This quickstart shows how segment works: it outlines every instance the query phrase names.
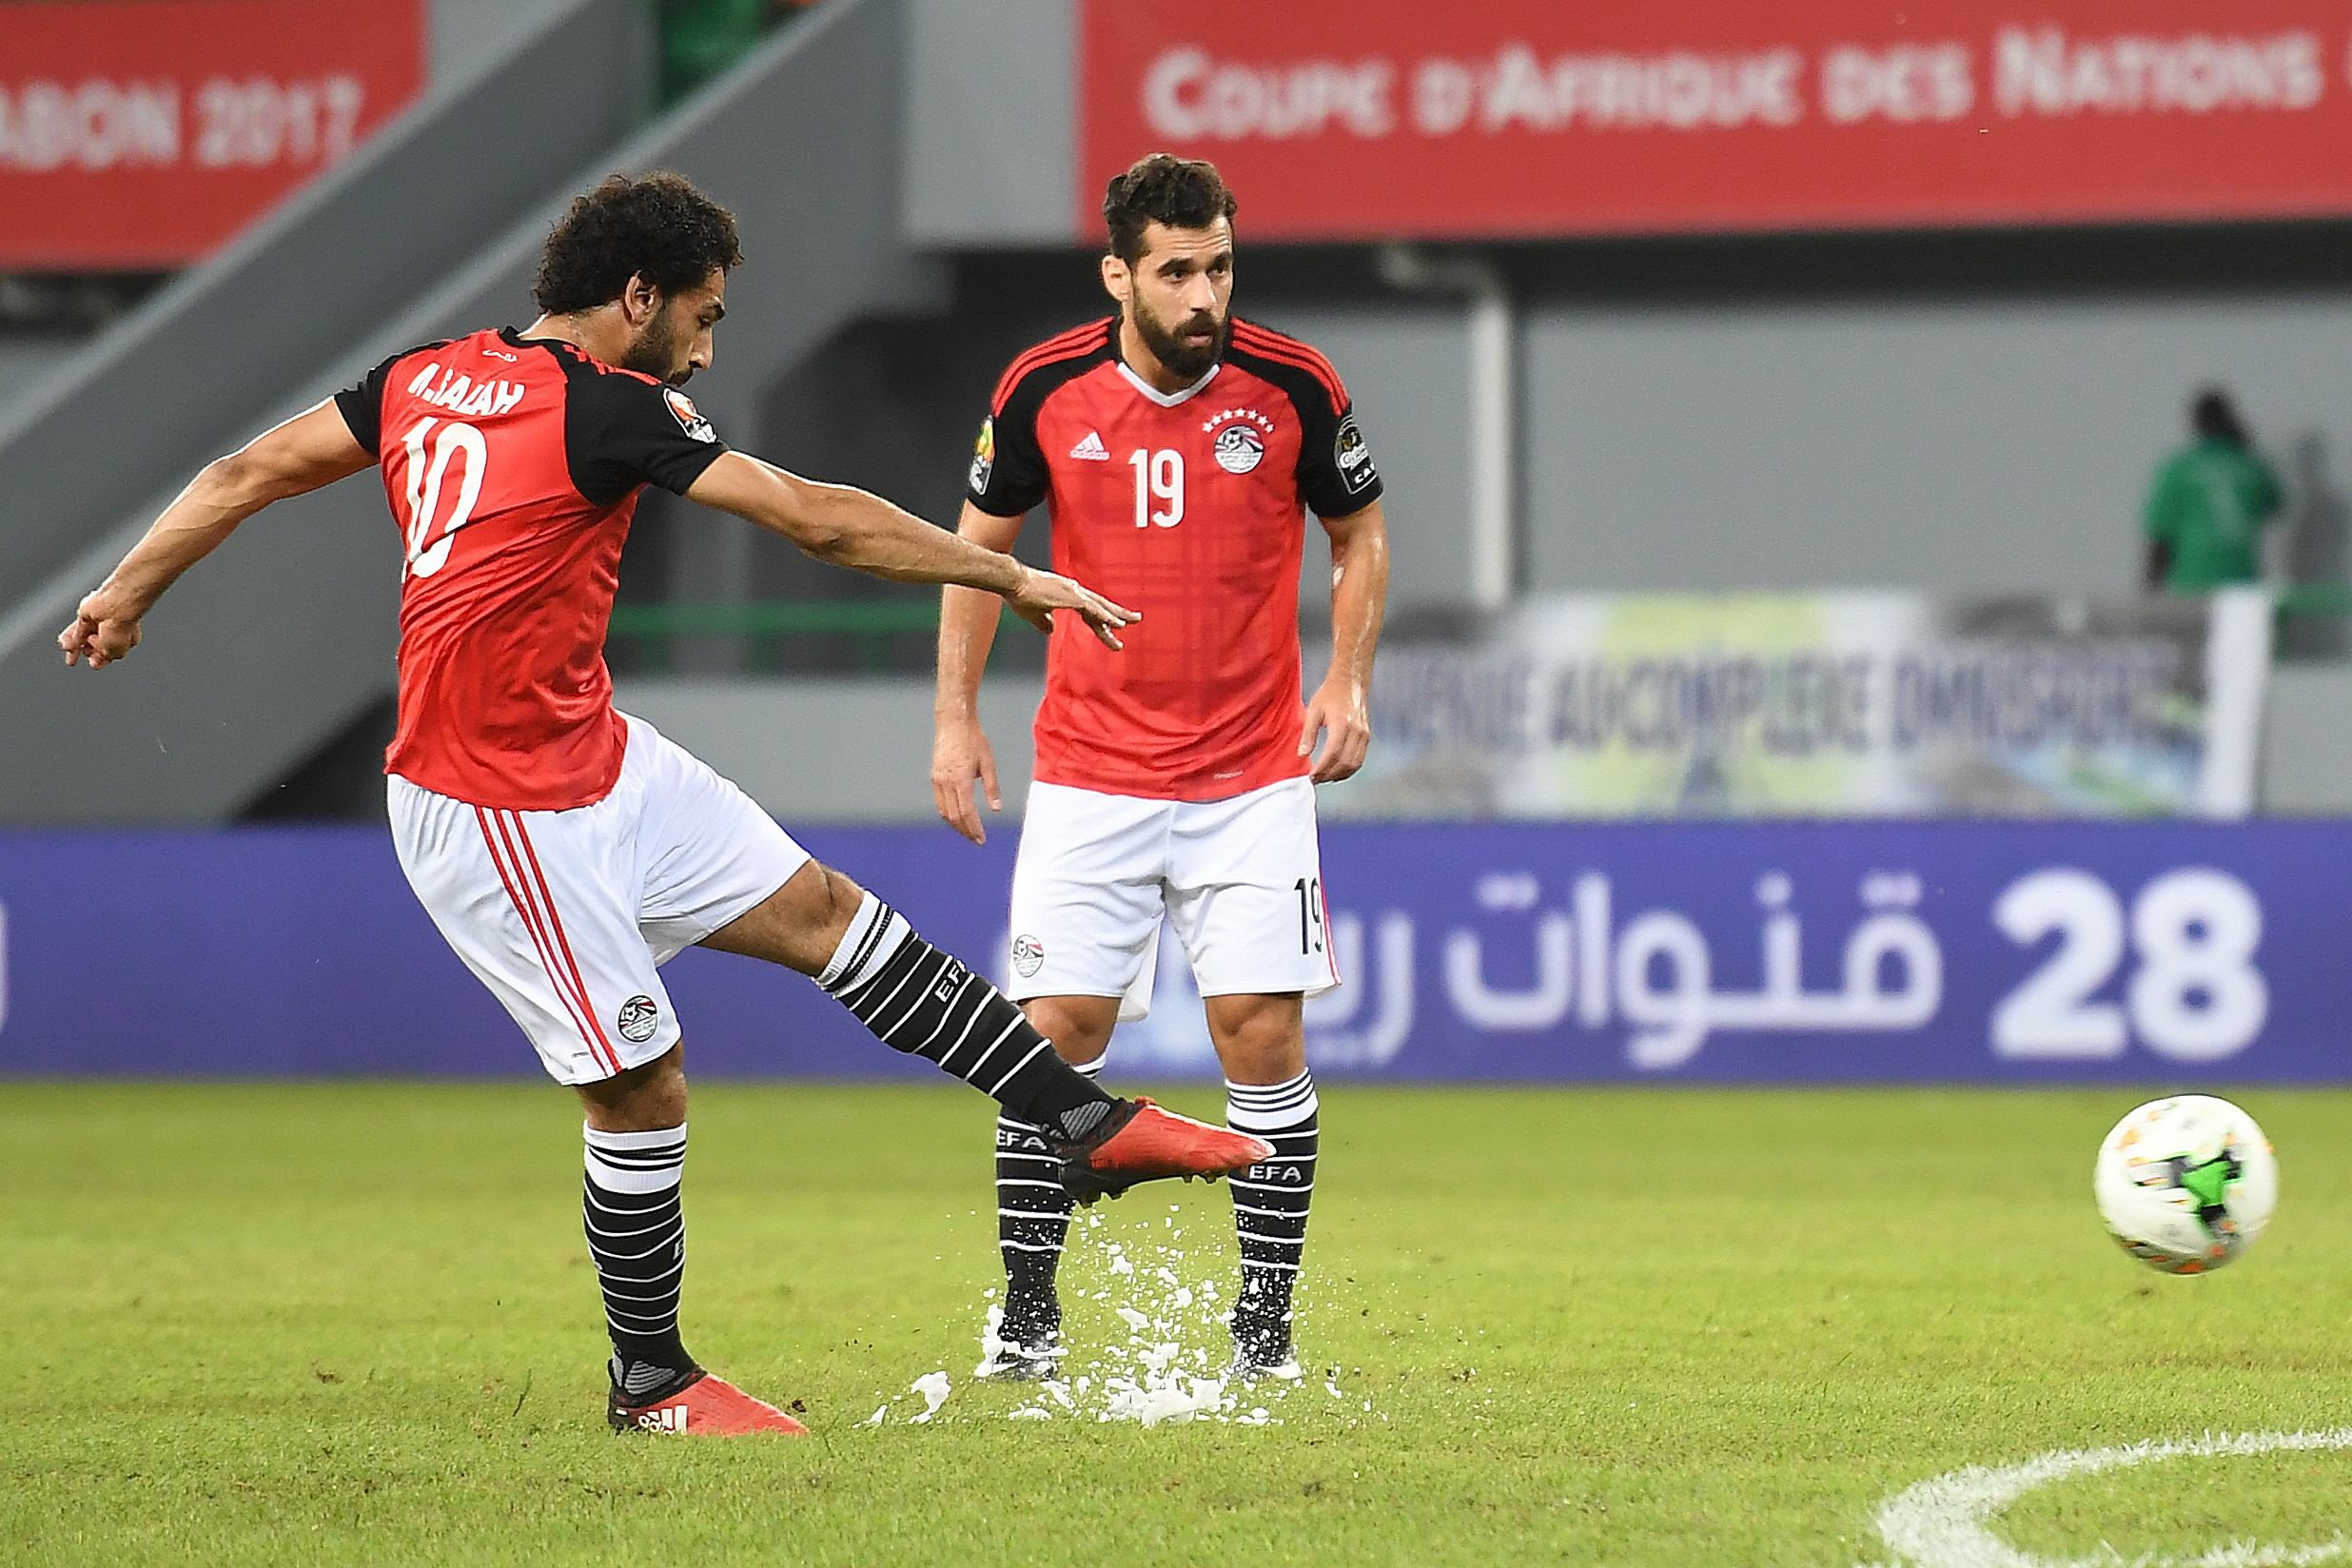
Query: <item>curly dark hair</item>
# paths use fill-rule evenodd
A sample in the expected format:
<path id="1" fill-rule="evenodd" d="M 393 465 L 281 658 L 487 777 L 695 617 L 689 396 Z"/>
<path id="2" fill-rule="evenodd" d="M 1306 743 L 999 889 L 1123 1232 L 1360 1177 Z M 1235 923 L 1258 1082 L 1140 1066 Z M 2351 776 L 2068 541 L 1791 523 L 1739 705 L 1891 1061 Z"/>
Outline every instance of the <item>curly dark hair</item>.
<path id="1" fill-rule="evenodd" d="M 1219 217 L 1231 221 L 1239 205 L 1212 163 L 1183 159 L 1165 151 L 1143 157 L 1109 182 L 1103 206 L 1111 253 L 1131 265 L 1142 257 L 1147 225 L 1155 221 L 1173 227 L 1197 229 L 1211 226 Z"/>
<path id="2" fill-rule="evenodd" d="M 546 240 L 533 292 L 541 310 L 558 316 L 592 309 L 620 298 L 633 276 L 640 275 L 667 295 L 701 284 L 713 270 L 727 271 L 742 263 L 735 216 L 676 173 L 657 172 L 635 178 L 616 173 L 572 202 Z"/>

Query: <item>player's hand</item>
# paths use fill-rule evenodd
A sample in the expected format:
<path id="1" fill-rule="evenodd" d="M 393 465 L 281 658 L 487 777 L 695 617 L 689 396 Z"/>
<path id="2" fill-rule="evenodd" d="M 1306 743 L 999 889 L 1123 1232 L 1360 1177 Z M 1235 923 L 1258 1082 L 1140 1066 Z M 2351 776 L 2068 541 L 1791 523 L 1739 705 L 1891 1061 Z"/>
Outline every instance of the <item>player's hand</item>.
<path id="1" fill-rule="evenodd" d="M 1140 613 L 1124 608 L 1069 578 L 1026 567 L 1018 587 L 1005 596 L 1014 612 L 1041 632 L 1051 632 L 1051 612 L 1057 609 L 1075 609 L 1084 617 L 1092 632 L 1108 649 L 1122 649 L 1116 631 L 1142 618 Z"/>
<path id="2" fill-rule="evenodd" d="M 1327 680 L 1305 705 L 1298 755 L 1315 756 L 1318 735 L 1328 737 L 1310 775 L 1316 784 L 1344 780 L 1359 771 L 1365 758 L 1372 735 L 1364 691 L 1352 681 Z"/>
<path id="3" fill-rule="evenodd" d="M 141 614 L 108 589 L 103 587 L 81 599 L 75 621 L 62 632 L 57 640 L 69 667 L 85 658 L 93 671 L 123 658 L 141 641 Z"/>
<path id="4" fill-rule="evenodd" d="M 976 779 L 990 812 L 1003 810 L 992 751 L 982 728 L 975 719 L 940 724 L 935 735 L 931 774 L 936 808 L 943 820 L 974 844 L 985 844 L 987 832 L 973 803 L 972 785 Z"/>

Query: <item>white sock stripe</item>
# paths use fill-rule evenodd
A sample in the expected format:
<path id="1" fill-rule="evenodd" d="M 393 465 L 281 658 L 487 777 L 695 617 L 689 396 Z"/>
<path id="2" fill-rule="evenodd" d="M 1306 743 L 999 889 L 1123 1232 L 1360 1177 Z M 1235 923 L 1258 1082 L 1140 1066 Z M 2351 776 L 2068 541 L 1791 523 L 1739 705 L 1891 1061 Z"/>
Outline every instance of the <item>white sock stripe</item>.
<path id="1" fill-rule="evenodd" d="M 638 1131 L 607 1131 L 583 1123 L 583 1166 L 590 1193 L 599 1188 L 614 1195 L 641 1196 L 660 1192 L 679 1186 L 687 1138 L 687 1126 L 682 1122 L 675 1127 Z M 598 1207 L 607 1213 L 628 1212 L 598 1204 Z"/>
<path id="2" fill-rule="evenodd" d="M 673 1166 L 641 1171 L 601 1166 L 591 1164 L 586 1167 L 589 1185 L 616 1195 L 641 1196 L 674 1190 L 680 1186 L 682 1166 Z"/>
<path id="3" fill-rule="evenodd" d="M 1303 1220 L 1306 1216 L 1306 1209 L 1285 1210 L 1261 1208 L 1237 1203 L 1232 1205 L 1236 1212 L 1278 1220 Z"/>
<path id="4" fill-rule="evenodd" d="M 592 1247 L 592 1255 L 598 1264 L 635 1262 L 676 1248 L 682 1239 L 682 1225 L 677 1235 L 664 1240 L 637 1252 L 622 1252 Z"/>
<path id="5" fill-rule="evenodd" d="M 1016 1160 L 1059 1166 L 1062 1157 L 1056 1155 L 1016 1151 L 1000 1149 L 995 1153 L 998 1160 Z"/>
<path id="6" fill-rule="evenodd" d="M 937 1062 L 942 1069 L 971 1082 L 971 1074 L 979 1069 L 998 1047 L 1026 1022 L 1017 1015 L 977 1054 L 969 1069 L 959 1069 L 951 1065 L 955 1055 L 978 1037 L 977 1029 L 968 1029 L 964 1036 L 943 1053 Z M 975 1015 L 974 1024 L 980 1022 Z"/>
<path id="7" fill-rule="evenodd" d="M 676 1310 L 664 1316 L 643 1315 L 608 1310 L 606 1314 L 607 1326 L 623 1334 L 643 1335 L 654 1335 L 662 1333 L 676 1326 L 677 1316 Z M 626 1323 L 620 1323 L 620 1319 L 628 1319 Z"/>
<path id="8" fill-rule="evenodd" d="M 910 1053 L 929 1059 L 930 1049 L 954 1019 L 956 1010 L 967 995 L 974 990 L 977 977 L 968 971 L 957 992 L 943 1009 L 940 1022 L 924 1041 Z M 958 1029 L 959 1037 L 970 1029 L 986 1004 L 988 991 L 982 988 L 968 1019 Z"/>
<path id="9" fill-rule="evenodd" d="M 1000 1186 L 1028 1186 L 1060 1188 L 1064 1186 L 1061 1182 L 1018 1178 L 996 1178 L 996 1185 Z"/>
<path id="10" fill-rule="evenodd" d="M 1314 1184 L 1310 1182 L 1303 1184 L 1256 1183 L 1229 1177 L 1227 1183 L 1228 1186 L 1247 1190 L 1287 1192 L 1303 1192 L 1312 1190 Z"/>
<path id="11" fill-rule="evenodd" d="M 674 1314 L 676 1309 L 676 1303 L 679 1293 L 675 1285 L 653 1290 L 649 1294 L 622 1290 L 616 1287 L 617 1284 L 651 1284 L 656 1282 L 629 1280 L 618 1282 L 605 1282 L 602 1286 L 603 1295 L 608 1303 L 616 1301 L 653 1303 L 657 1305 L 667 1303 Z M 666 1275 L 657 1279 L 670 1277 Z"/>
<path id="12" fill-rule="evenodd" d="M 1225 1119 L 1231 1127 L 1269 1137 L 1294 1132 L 1303 1135 L 1309 1130 L 1301 1126 L 1317 1116 L 1319 1105 L 1311 1093 L 1303 1104 L 1265 1109 L 1228 1100 Z"/>
<path id="13" fill-rule="evenodd" d="M 1299 1272 L 1302 1265 L 1297 1263 L 1253 1259 L 1244 1259 L 1241 1264 L 1245 1272 L 1252 1268 L 1271 1269 L 1293 1273 Z"/>
<path id="14" fill-rule="evenodd" d="M 865 961 L 875 944 L 874 940 L 891 911 L 877 897 L 869 892 L 862 893 L 861 901 L 833 954 L 817 977 L 817 983 L 826 990 L 847 989 L 848 984 L 865 973 Z"/>
<path id="15" fill-rule="evenodd" d="M 1032 1244 L 1008 1240 L 1000 1240 L 999 1245 L 1000 1248 L 1028 1252 L 1051 1252 L 1058 1253 L 1066 1250 L 1062 1243 L 1044 1244 Z"/>
<path id="16" fill-rule="evenodd" d="M 584 1225 L 588 1235 L 595 1240 L 625 1240 L 648 1234 L 657 1230 L 671 1228 L 682 1223 L 682 1216 L 671 1215 L 658 1220 L 655 1224 L 632 1230 L 618 1231 L 601 1229 L 591 1222 Z"/>
<path id="17" fill-rule="evenodd" d="M 1107 1064 L 1107 1056 L 1099 1056 L 1092 1061 L 1085 1064 L 1070 1064 L 1073 1070 L 1090 1079 L 1099 1078 Z"/>
<path id="18" fill-rule="evenodd" d="M 598 1128 L 583 1122 L 583 1140 L 591 1146 L 616 1151 L 640 1150 L 658 1147 L 673 1143 L 683 1145 L 687 1137 L 688 1124 L 682 1122 L 674 1127 L 638 1131 L 611 1131 Z"/>
<path id="19" fill-rule="evenodd" d="M 1228 1079 L 1224 1082 L 1229 1097 L 1264 1101 L 1302 1096 L 1313 1088 L 1312 1070 L 1303 1070 L 1293 1078 L 1275 1085 L 1244 1085 Z"/>
<path id="20" fill-rule="evenodd" d="M 1020 1058 L 1011 1068 L 1008 1069 L 988 1091 L 992 1097 L 1003 1089 L 1006 1085 L 1042 1052 L 1050 1049 L 1050 1043 L 1041 1037 L 1032 1048 Z"/>
<path id="21" fill-rule="evenodd" d="M 1237 1227 L 1236 1234 L 1239 1239 L 1275 1245 L 1301 1246 L 1303 1243 L 1303 1236 L 1274 1236 Z"/>
<path id="22" fill-rule="evenodd" d="M 1014 1218 L 1048 1221 L 1065 1224 L 1068 1223 L 1070 1215 L 1065 1210 L 1053 1209 L 1030 1210 L 999 1206 L 996 1211 L 999 1218 Z"/>
<path id="23" fill-rule="evenodd" d="M 660 1201 L 651 1203 L 618 1205 L 607 1201 L 622 1195 L 590 1181 L 583 1185 L 584 1209 L 592 1209 L 598 1214 L 626 1219 L 633 1219 L 660 1214 L 667 1205 Z"/>
<path id="24" fill-rule="evenodd" d="M 924 967 L 919 957 L 890 991 L 872 1004 L 870 1011 L 863 998 L 851 1009 L 879 1037 L 887 1041 L 914 1012 L 928 993 L 930 985 L 946 972 L 947 955 L 939 952 L 940 963 L 934 966 L 931 976 L 918 982 Z M 914 995 L 892 1024 L 886 1027 L 874 1022 L 911 986 L 914 987 Z"/>

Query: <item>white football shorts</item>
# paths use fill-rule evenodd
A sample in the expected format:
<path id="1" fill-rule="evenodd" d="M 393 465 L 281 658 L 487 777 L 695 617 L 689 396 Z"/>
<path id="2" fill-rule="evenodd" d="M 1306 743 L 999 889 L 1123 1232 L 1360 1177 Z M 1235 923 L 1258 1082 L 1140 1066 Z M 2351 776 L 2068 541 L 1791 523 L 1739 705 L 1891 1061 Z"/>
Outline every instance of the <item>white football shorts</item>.
<path id="1" fill-rule="evenodd" d="M 389 813 L 399 859 L 414 892 L 456 953 L 499 998 L 530 1039 L 551 1077 L 569 1086 L 598 1081 L 658 1058 L 680 1039 L 679 1024 L 657 972 L 658 966 L 768 898 L 811 858 L 801 847 L 739 789 L 643 721 L 630 716 L 622 771 L 613 792 L 594 804 L 562 811 L 508 811 L 479 807 L 430 791 L 396 774 L 388 778 Z"/>
<path id="2" fill-rule="evenodd" d="M 1201 995 L 1323 993 L 1341 983 L 1328 937 L 1313 788 L 1303 776 L 1211 802 L 1167 802 L 1037 782 L 1029 793 L 1011 890 L 1009 994 L 1015 1001 L 1049 995 L 1119 996 L 1123 1020 L 1147 1016 L 1162 920 L 1169 920 L 1188 955 Z"/>

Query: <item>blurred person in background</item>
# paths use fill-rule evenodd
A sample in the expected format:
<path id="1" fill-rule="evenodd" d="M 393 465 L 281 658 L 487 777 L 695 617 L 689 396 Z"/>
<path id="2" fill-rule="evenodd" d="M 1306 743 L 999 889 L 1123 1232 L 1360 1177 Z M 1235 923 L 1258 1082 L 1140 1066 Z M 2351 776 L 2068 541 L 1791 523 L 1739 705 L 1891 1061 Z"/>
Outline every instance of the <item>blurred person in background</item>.
<path id="1" fill-rule="evenodd" d="M 2164 460 L 2153 478 L 2143 516 L 2146 545 L 2144 578 L 2147 591 L 2196 594 L 2260 580 L 2264 575 L 2261 546 L 2262 532 L 2281 510 L 2283 496 L 2275 472 L 2257 450 L 2229 395 L 2210 386 L 2198 393 L 2190 408 L 2191 441 Z"/>

